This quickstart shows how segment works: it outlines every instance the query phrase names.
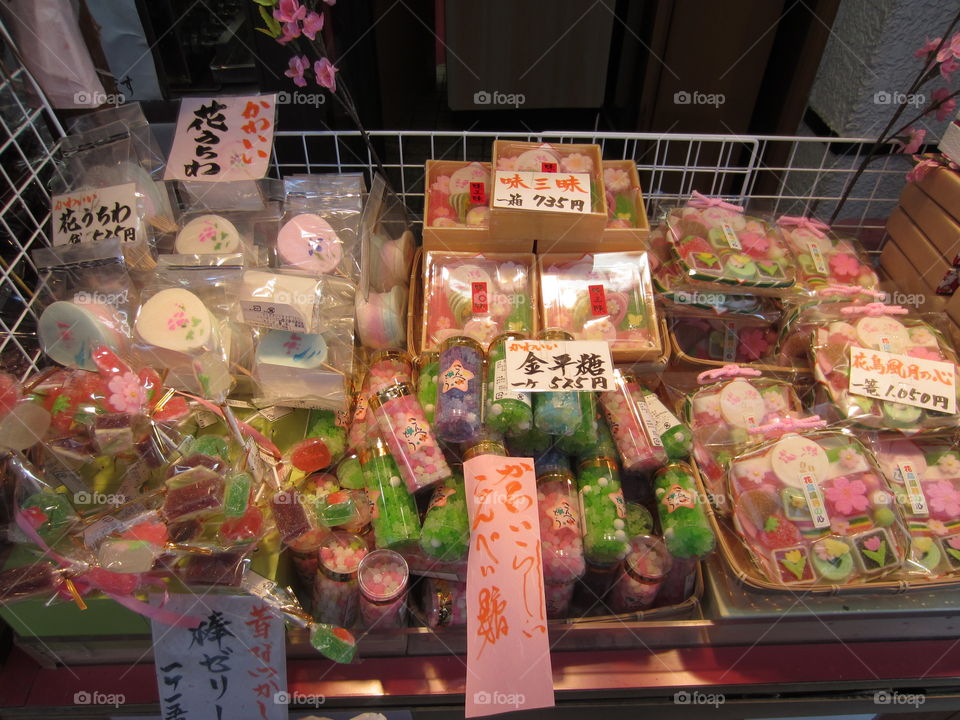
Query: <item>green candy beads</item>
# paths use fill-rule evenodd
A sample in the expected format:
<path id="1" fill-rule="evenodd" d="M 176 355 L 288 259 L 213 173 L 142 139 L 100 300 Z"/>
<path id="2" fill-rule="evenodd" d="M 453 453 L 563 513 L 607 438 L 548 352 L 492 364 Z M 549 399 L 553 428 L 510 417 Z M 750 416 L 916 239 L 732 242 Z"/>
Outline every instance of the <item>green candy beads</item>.
<path id="1" fill-rule="evenodd" d="M 439 352 L 423 352 L 417 359 L 417 370 L 416 391 L 417 397 L 423 409 L 428 422 L 433 425 L 435 416 L 438 388 L 439 362 Z"/>
<path id="2" fill-rule="evenodd" d="M 331 463 L 335 463 L 342 458 L 346 449 L 347 431 L 338 421 L 337 412 L 327 409 L 314 409 L 311 413 L 307 438 L 322 438 L 330 453 Z"/>
<path id="3" fill-rule="evenodd" d="M 343 488 L 356 490 L 365 488 L 365 481 L 359 459 L 356 453 L 352 453 L 343 457 L 336 469 L 336 475 L 339 486 Z"/>
<path id="4" fill-rule="evenodd" d="M 486 402 L 484 422 L 489 428 L 502 434 L 517 435 L 529 431 L 533 425 L 533 414 L 530 393 L 516 392 L 508 386 L 506 374 L 506 346 L 509 341 L 515 339 L 525 339 L 525 335 L 518 333 L 506 333 L 495 338 L 489 345 L 487 372 Z"/>
<path id="5" fill-rule="evenodd" d="M 363 471 L 367 492 L 373 504 L 373 516 L 371 520 L 376 538 L 376 546 L 382 548 L 395 548 L 419 542 L 421 530 L 419 517 L 414 500 L 400 476 L 400 471 L 383 441 L 377 441 L 371 449 L 362 453 L 360 461 Z"/>
<path id="6" fill-rule="evenodd" d="M 654 526 L 652 514 L 646 507 L 638 503 L 631 502 L 626 504 L 625 528 L 629 538 L 633 538 L 639 536 L 652 534 Z"/>
<path id="7" fill-rule="evenodd" d="M 585 558 L 590 562 L 603 567 L 616 563 L 626 555 L 629 549 L 625 518 L 626 509 L 616 464 L 612 458 L 595 458 L 580 462 L 577 478 L 584 534 L 583 541 Z"/>
<path id="8" fill-rule="evenodd" d="M 568 454 L 577 456 L 590 451 L 596 447 L 598 439 L 598 430 L 597 411 L 594 393 L 583 392 L 578 394 L 581 410 L 579 423 L 572 434 L 558 437 L 556 445 L 559 450 Z"/>
<path id="9" fill-rule="evenodd" d="M 423 552 L 433 558 L 446 562 L 453 562 L 465 557 L 469 548 L 470 536 L 469 520 L 466 503 L 464 481 L 461 476 L 453 476 L 436 487 L 424 518 L 420 539 L 420 546 Z"/>
<path id="10" fill-rule="evenodd" d="M 533 426 L 529 431 L 521 435 L 508 437 L 506 440 L 511 456 L 527 457 L 531 457 L 548 449 L 554 442 L 553 436 L 547 433 L 541 431 Z"/>
<path id="11" fill-rule="evenodd" d="M 654 425 L 653 430 L 659 434 L 664 449 L 669 459 L 674 460 L 682 460 L 688 458 L 692 452 L 693 436 L 691 429 L 677 418 L 664 404 L 657 395 L 647 388 L 642 388 L 642 398 L 648 409 Z M 634 398 L 639 402 L 640 398 Z"/>
<path id="12" fill-rule="evenodd" d="M 697 558 L 705 556 L 713 550 L 715 545 L 715 538 L 701 503 L 699 493 L 690 467 L 683 463 L 671 463 L 657 472 L 654 479 L 654 490 L 657 503 L 657 510 L 667 548 L 674 558 Z"/>

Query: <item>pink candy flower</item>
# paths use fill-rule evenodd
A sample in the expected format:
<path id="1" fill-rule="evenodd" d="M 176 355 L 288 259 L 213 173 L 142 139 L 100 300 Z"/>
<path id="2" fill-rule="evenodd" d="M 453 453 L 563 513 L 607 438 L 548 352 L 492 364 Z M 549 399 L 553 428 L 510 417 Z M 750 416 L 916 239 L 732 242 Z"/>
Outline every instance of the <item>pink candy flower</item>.
<path id="1" fill-rule="evenodd" d="M 324 16 L 314 12 L 310 12 L 306 17 L 303 22 L 302 30 L 304 35 L 309 39 L 314 40 L 317 33 L 321 31 L 324 25 Z"/>
<path id="2" fill-rule="evenodd" d="M 926 134 L 926 129 L 907 128 L 907 140 L 905 143 L 901 140 L 897 140 L 901 145 L 900 153 L 914 155 L 919 149 L 922 144 Z"/>
<path id="3" fill-rule="evenodd" d="M 907 182 L 918 182 L 924 179 L 931 170 L 939 166 L 939 164 L 933 160 L 929 159 L 921 159 L 906 175 Z"/>
<path id="4" fill-rule="evenodd" d="M 146 391 L 142 386 L 139 377 L 131 371 L 126 373 L 114 375 L 109 381 L 108 386 L 110 393 L 109 402 L 119 413 L 136 413 L 140 411 L 146 400 Z"/>
<path id="5" fill-rule="evenodd" d="M 563 171 L 570 173 L 587 173 L 592 171 L 593 167 L 593 163 L 591 158 L 585 155 L 578 153 L 571 153 L 561 159 L 560 166 Z"/>
<path id="6" fill-rule="evenodd" d="M 293 23 L 302 20 L 306 17 L 307 11 L 305 7 L 301 6 L 299 0 L 280 0 L 277 8 L 273 12 L 274 18 L 280 22 L 285 23 Z"/>
<path id="7" fill-rule="evenodd" d="M 826 489 L 825 494 L 827 498 L 834 506 L 837 511 L 844 515 L 851 515 L 865 510 L 869 504 L 866 494 L 866 486 L 862 481 L 858 480 L 851 481 L 844 477 L 838 477 L 833 482 L 832 486 Z"/>
<path id="8" fill-rule="evenodd" d="M 938 482 L 926 484 L 924 489 L 931 507 L 935 512 L 943 513 L 952 517 L 960 515 L 960 494 L 951 482 L 943 480 Z"/>
<path id="9" fill-rule="evenodd" d="M 294 84 L 300 87 L 305 87 L 307 83 L 304 77 L 304 72 L 309 69 L 309 59 L 305 56 L 292 56 L 289 61 L 289 68 L 283 73 L 288 77 L 293 78 Z"/>
<path id="10" fill-rule="evenodd" d="M 936 120 L 943 121 L 952 116 L 957 107 L 957 102 L 956 98 L 948 97 L 952 94 L 949 88 L 939 88 L 932 93 L 932 100 L 934 103 L 942 101 L 936 111 Z"/>
<path id="11" fill-rule="evenodd" d="M 841 519 L 836 519 L 831 522 L 831 531 L 835 534 L 843 536 L 849 534 L 850 525 L 848 521 Z"/>
<path id="12" fill-rule="evenodd" d="M 497 163 L 497 170 L 505 171 L 517 169 L 517 157 L 499 157 Z"/>
<path id="13" fill-rule="evenodd" d="M 848 447 L 840 452 L 839 457 L 840 464 L 843 468 L 848 469 L 856 467 L 860 459 L 860 455 L 853 449 Z"/>
<path id="14" fill-rule="evenodd" d="M 939 520 L 933 519 L 928 521 L 927 525 L 929 530 L 934 534 L 938 536 L 942 536 L 947 534 L 948 530 L 945 524 Z"/>
<path id="15" fill-rule="evenodd" d="M 940 353 L 933 349 L 926 347 L 915 347 L 908 350 L 907 354 L 911 357 L 930 360 L 939 361 L 943 359 Z"/>
<path id="16" fill-rule="evenodd" d="M 879 536 L 873 536 L 864 541 L 864 547 L 868 550 L 875 552 L 879 549 L 881 544 L 881 540 Z"/>
<path id="17" fill-rule="evenodd" d="M 613 193 L 618 193 L 626 191 L 630 188 L 630 177 L 628 172 L 619 168 L 605 168 L 603 175 L 604 183 L 607 190 Z"/>
<path id="18" fill-rule="evenodd" d="M 339 70 L 325 57 L 314 63 L 314 71 L 318 85 L 322 86 L 334 93 L 336 92 L 336 79 L 335 75 Z"/>
<path id="19" fill-rule="evenodd" d="M 746 328 L 741 331 L 739 337 L 740 349 L 740 353 L 746 360 L 753 361 L 761 359 L 766 353 L 770 346 L 766 335 L 766 331 L 760 328 Z"/>
<path id="20" fill-rule="evenodd" d="M 439 175 L 431 186 L 431 190 L 432 190 L 445 194 L 450 194 L 450 175 Z"/>
<path id="21" fill-rule="evenodd" d="M 852 255 L 844 253 L 839 253 L 830 258 L 830 269 L 833 276 L 840 280 L 848 280 L 858 277 L 860 270 L 860 262 Z"/>

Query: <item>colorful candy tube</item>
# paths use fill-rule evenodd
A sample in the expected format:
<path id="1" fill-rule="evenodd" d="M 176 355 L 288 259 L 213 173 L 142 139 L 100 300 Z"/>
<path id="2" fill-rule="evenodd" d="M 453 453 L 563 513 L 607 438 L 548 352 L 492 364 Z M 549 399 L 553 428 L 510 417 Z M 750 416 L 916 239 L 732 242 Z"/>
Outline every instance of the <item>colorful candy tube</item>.
<path id="1" fill-rule="evenodd" d="M 683 463 L 671 463 L 659 471 L 654 478 L 654 489 L 657 502 L 657 510 L 667 548 L 673 557 L 686 559 L 703 557 L 711 552 L 715 545 L 715 537 L 705 513 L 691 468 Z"/>
<path id="2" fill-rule="evenodd" d="M 637 536 L 630 541 L 630 551 L 625 559 L 619 576 L 610 592 L 608 602 L 613 610 L 619 613 L 640 611 L 648 609 L 654 605 L 660 588 L 671 566 L 672 559 L 663 541 L 659 538 L 651 536 Z"/>
<path id="3" fill-rule="evenodd" d="M 397 465 L 385 443 L 378 439 L 373 446 L 361 453 L 360 459 L 368 495 L 374 506 L 372 520 L 377 546 L 383 548 L 394 548 L 416 543 L 420 537 L 420 520 L 414 500 L 401 478 Z"/>
<path id="4" fill-rule="evenodd" d="M 466 501 L 464 482 L 462 477 L 453 475 L 435 488 L 432 499 L 424 517 L 420 540 L 420 547 L 427 556 L 446 562 L 451 562 L 459 560 L 466 556 L 470 541 L 470 529 Z"/>
<path id="5" fill-rule="evenodd" d="M 484 418 L 485 424 L 492 429 L 505 435 L 516 435 L 529 431 L 533 425 L 532 401 L 529 393 L 517 392 L 508 386 L 506 372 L 506 345 L 510 340 L 526 338 L 523 333 L 506 333 L 496 337 L 490 342 L 487 371 L 486 404 Z"/>
<path id="6" fill-rule="evenodd" d="M 577 482 L 582 513 L 584 554 L 589 562 L 602 566 L 616 565 L 628 552 L 627 536 L 625 528 L 625 505 L 616 463 L 613 458 L 593 458 L 581 462 L 578 469 Z"/>
<path id="7" fill-rule="evenodd" d="M 435 420 L 436 435 L 442 440 L 458 443 L 466 442 L 478 433 L 481 422 L 484 353 L 481 345 L 470 337 L 456 336 L 443 340 L 440 351 L 436 415 Z"/>
<path id="8" fill-rule="evenodd" d="M 628 472 L 638 472 L 652 470 L 663 465 L 667 459 L 659 438 L 648 425 L 648 418 L 643 417 L 646 407 L 635 402 L 632 392 L 643 393 L 635 380 L 631 381 L 619 375 L 614 389 L 601 394 L 601 401 L 608 424 L 622 460 L 624 470 Z"/>
<path id="9" fill-rule="evenodd" d="M 369 630 L 402 627 L 406 626 L 406 603 L 409 574 L 407 563 L 401 555 L 391 550 L 379 549 L 369 553 L 361 560 L 358 570 L 358 579 L 360 591 L 360 614 L 364 627 Z"/>

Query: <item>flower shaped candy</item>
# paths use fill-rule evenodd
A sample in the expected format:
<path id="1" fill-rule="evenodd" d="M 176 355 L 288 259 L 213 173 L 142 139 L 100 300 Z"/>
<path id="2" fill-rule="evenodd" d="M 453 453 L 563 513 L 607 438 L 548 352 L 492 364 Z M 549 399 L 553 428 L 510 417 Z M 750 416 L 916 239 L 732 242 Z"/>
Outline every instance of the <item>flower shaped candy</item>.
<path id="1" fill-rule="evenodd" d="M 844 477 L 839 477 L 833 480 L 831 487 L 825 489 L 825 496 L 832 505 L 837 513 L 848 516 L 863 512 L 867 509 L 869 502 L 866 496 L 866 485 L 860 480 L 850 480 Z"/>
<path id="2" fill-rule="evenodd" d="M 580 153 L 571 153 L 562 158 L 560 162 L 560 166 L 563 171 L 570 173 L 590 173 L 593 169 L 593 162 L 591 158 Z"/>
<path id="3" fill-rule="evenodd" d="M 860 271 L 860 263 L 855 256 L 845 253 L 839 253 L 832 256 L 829 262 L 831 275 L 837 280 L 841 282 L 854 282 L 859 275 Z"/>
<path id="4" fill-rule="evenodd" d="M 931 510 L 946 519 L 953 519 L 960 515 L 960 494 L 951 482 L 944 480 L 925 484 L 924 490 Z"/>
<path id="5" fill-rule="evenodd" d="M 615 194 L 627 191 L 630 187 L 630 177 L 628 172 L 619 168 L 605 168 L 603 176 L 605 186 L 608 191 Z"/>

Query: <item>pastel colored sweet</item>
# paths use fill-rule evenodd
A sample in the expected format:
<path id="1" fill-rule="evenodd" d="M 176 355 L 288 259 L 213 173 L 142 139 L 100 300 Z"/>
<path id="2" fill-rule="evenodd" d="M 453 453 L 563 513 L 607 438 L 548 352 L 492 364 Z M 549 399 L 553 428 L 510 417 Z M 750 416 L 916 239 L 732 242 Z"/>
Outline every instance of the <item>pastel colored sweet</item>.
<path id="1" fill-rule="evenodd" d="M 864 317 L 857 321 L 855 328 L 858 341 L 862 343 L 867 348 L 885 350 L 889 352 L 900 353 L 911 343 L 909 333 L 904 325 L 896 319 L 885 316 L 878 317 Z"/>
<path id="2" fill-rule="evenodd" d="M 521 153 L 516 159 L 516 169 L 520 171 L 532 171 L 541 172 L 543 163 L 559 163 L 559 157 L 555 151 L 548 145 L 545 144 L 537 148 L 528 150 Z"/>
<path id="3" fill-rule="evenodd" d="M 469 227 L 485 227 L 489 226 L 490 208 L 486 206 L 478 206 L 472 208 L 467 212 L 466 219 L 466 225 Z"/>
<path id="4" fill-rule="evenodd" d="M 448 284 L 450 290 L 462 294 L 468 298 L 472 298 L 472 293 L 473 283 L 481 282 L 486 284 L 487 293 L 493 293 L 494 289 L 491 277 L 486 270 L 476 265 L 468 264 L 463 264 L 449 269 Z"/>
<path id="5" fill-rule="evenodd" d="M 273 303 L 290 307 L 302 320 L 304 330 L 312 330 L 313 314 L 318 298 L 318 280 L 312 277 L 307 277 L 254 270 L 248 270 L 243 273 L 240 295 L 241 301 L 253 302 L 258 301 Z"/>
<path id="6" fill-rule="evenodd" d="M 387 293 L 370 292 L 369 297 L 365 299 L 358 292 L 356 300 L 357 331 L 364 346 L 375 349 L 384 349 L 400 347 L 404 344 L 406 332 L 405 324 L 406 314 L 406 290 L 402 285 L 396 285 Z"/>
<path id="7" fill-rule="evenodd" d="M 214 337 L 213 317 L 199 297 L 189 291 L 179 288 L 168 288 L 157 293 L 147 300 L 140 308 L 135 325 L 137 335 L 146 343 L 153 346 L 184 353 L 193 353 L 209 347 Z"/>
<path id="8" fill-rule="evenodd" d="M 726 257 L 726 263 L 725 267 L 726 271 L 736 278 L 741 279 L 750 279 L 756 276 L 757 272 L 757 265 L 749 255 L 739 253 L 735 253 Z"/>
<path id="9" fill-rule="evenodd" d="M 58 301 L 49 305 L 41 314 L 38 324 L 38 333 L 41 346 L 49 358 L 64 366 L 93 371 L 97 369 L 92 357 L 93 350 L 99 346 L 105 345 L 116 351 L 121 350 L 126 346 L 126 338 L 117 328 L 118 320 L 108 306 L 91 303 L 82 304 L 69 301 Z"/>
<path id="10" fill-rule="evenodd" d="M 177 253 L 184 254 L 199 254 L 232 253 L 237 252 L 241 246 L 241 237 L 235 226 L 227 219 L 218 215 L 210 214 L 200 216 L 190 221 L 181 229 L 176 238 L 174 248 Z"/>
<path id="11" fill-rule="evenodd" d="M 482 316 L 469 319 L 464 325 L 463 330 L 463 334 L 474 339 L 482 345 L 486 346 L 502 331 L 499 325 L 493 318 Z"/>
<path id="12" fill-rule="evenodd" d="M 777 477 L 786 485 L 793 487 L 802 487 L 802 477 L 809 474 L 818 480 L 824 480 L 828 475 L 829 461 L 825 452 L 822 447 L 813 441 L 797 435 L 788 435 L 780 439 L 771 453 L 770 460 L 772 468 Z"/>
<path id="13" fill-rule="evenodd" d="M 316 274 L 332 273 L 339 265 L 343 256 L 342 242 L 331 225 L 324 218 L 311 213 L 302 213 L 292 218 L 281 227 L 277 237 L 277 252 L 280 260 L 283 264 L 296 267 L 304 271 Z"/>
<path id="14" fill-rule="evenodd" d="M 720 392 L 720 408 L 723 418 L 733 426 L 744 428 L 755 427 L 760 424 L 766 413 L 765 402 L 759 391 L 745 380 L 737 379 L 725 385 Z"/>
<path id="15" fill-rule="evenodd" d="M 483 165 L 477 162 L 473 162 L 457 170 L 450 175 L 449 188 L 450 194 L 465 193 L 470 193 L 471 189 L 471 183 L 482 183 L 485 195 L 488 191 L 488 185 L 490 173 Z"/>
<path id="16" fill-rule="evenodd" d="M 322 367 L 327 357 L 327 345 L 322 335 L 316 335 L 278 330 L 270 330 L 263 335 L 257 348 L 256 355 L 256 363 L 261 364 L 277 365 L 285 367 L 312 370 Z"/>

